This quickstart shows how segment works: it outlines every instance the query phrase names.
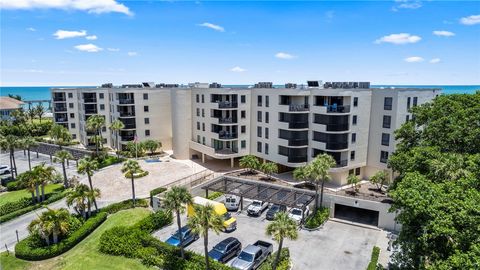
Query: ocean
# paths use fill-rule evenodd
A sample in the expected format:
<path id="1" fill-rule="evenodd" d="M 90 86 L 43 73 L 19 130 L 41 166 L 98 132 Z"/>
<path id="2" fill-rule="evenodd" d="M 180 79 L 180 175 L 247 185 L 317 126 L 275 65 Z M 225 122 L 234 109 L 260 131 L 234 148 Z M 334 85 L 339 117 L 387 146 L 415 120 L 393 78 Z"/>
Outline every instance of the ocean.
<path id="1" fill-rule="evenodd" d="M 23 100 L 47 100 L 51 98 L 50 91 L 50 87 L 0 87 L 0 96 L 8 96 L 8 94 L 19 95 L 21 96 Z M 400 88 L 404 87 L 425 88 L 438 88 L 442 89 L 442 94 L 456 94 L 460 93 L 471 94 L 475 93 L 478 90 L 480 90 L 480 85 L 372 85 L 372 87 L 383 87 L 388 88 L 393 87 Z M 66 87 L 72 87 L 71 85 Z"/>

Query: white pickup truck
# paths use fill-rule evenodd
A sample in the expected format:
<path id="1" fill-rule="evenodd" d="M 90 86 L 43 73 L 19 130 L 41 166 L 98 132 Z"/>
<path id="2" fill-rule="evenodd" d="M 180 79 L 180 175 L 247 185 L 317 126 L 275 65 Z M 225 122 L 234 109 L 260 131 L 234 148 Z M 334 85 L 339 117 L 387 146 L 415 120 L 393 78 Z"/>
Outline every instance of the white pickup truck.
<path id="1" fill-rule="evenodd" d="M 300 208 L 292 208 L 289 212 L 288 216 L 293 219 L 299 224 L 302 222 L 302 218 L 304 217 L 306 218 L 309 214 L 309 207 L 307 206 L 306 205 L 305 212 Z"/>
<path id="2" fill-rule="evenodd" d="M 248 206 L 247 210 L 247 214 L 253 216 L 260 216 L 268 207 L 269 204 L 270 203 L 257 200 L 255 200 Z"/>

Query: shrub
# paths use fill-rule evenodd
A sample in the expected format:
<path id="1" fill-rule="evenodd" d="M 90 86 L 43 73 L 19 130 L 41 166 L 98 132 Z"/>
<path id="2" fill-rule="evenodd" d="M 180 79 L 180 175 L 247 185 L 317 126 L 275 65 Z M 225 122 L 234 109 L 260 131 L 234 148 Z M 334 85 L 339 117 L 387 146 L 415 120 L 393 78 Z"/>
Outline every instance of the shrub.
<path id="1" fill-rule="evenodd" d="M 150 236 L 148 232 L 140 230 L 139 228 L 133 228 L 122 226 L 120 227 L 114 227 L 106 231 L 101 235 L 99 245 L 99 250 L 104 253 L 112 255 L 118 255 L 124 256 L 128 258 L 132 258 L 136 257 L 138 250 L 143 247 L 142 243 L 142 239 L 146 239 Z"/>
<path id="2" fill-rule="evenodd" d="M 21 185 L 20 181 L 11 181 L 6 184 L 6 187 L 9 192 L 10 191 L 14 191 L 18 190 L 23 189 L 22 185 Z"/>
<path id="3" fill-rule="evenodd" d="M 122 210 L 133 208 L 133 202 L 131 199 L 127 200 L 112 204 L 105 207 L 100 210 L 101 212 L 105 212 L 109 214 L 112 214 Z M 144 199 L 137 199 L 136 202 L 136 207 L 148 207 L 148 201 Z"/>
<path id="4" fill-rule="evenodd" d="M 173 217 L 171 213 L 163 211 L 160 211 L 153 213 L 145 218 L 136 223 L 133 227 L 151 233 L 167 225 L 172 223 L 173 219 Z"/>
<path id="5" fill-rule="evenodd" d="M 218 198 L 224 194 L 221 192 L 212 192 L 214 193 L 209 194 L 207 199 L 212 200 L 214 200 Z"/>
<path id="6" fill-rule="evenodd" d="M 376 246 L 374 246 L 372 250 L 372 253 L 370 262 L 368 266 L 367 265 L 367 270 L 375 270 L 377 269 L 377 265 L 380 252 L 380 248 Z"/>
<path id="7" fill-rule="evenodd" d="M 288 270 L 290 267 L 290 256 L 289 249 L 287 248 L 282 248 L 280 255 L 280 259 L 277 266 L 276 270 Z M 258 269 L 261 270 L 271 270 L 273 265 L 274 260 L 278 251 L 270 255 L 267 259 Z"/>
<path id="8" fill-rule="evenodd" d="M 102 168 L 125 161 L 125 159 L 123 158 L 119 158 L 115 156 L 107 156 L 98 160 L 99 165 L 99 169 Z"/>
<path id="9" fill-rule="evenodd" d="M 142 172 L 134 174 L 133 177 L 134 179 L 143 177 L 149 174 L 149 172 L 147 171 L 142 171 Z M 128 171 L 126 174 L 125 172 L 125 177 L 130 179 L 132 177 L 130 173 Z"/>
<path id="10" fill-rule="evenodd" d="M 78 229 L 74 231 L 68 236 L 59 242 L 59 243 L 44 247 L 38 247 L 38 237 L 34 235 L 28 237 L 20 241 L 15 247 L 15 254 L 17 258 L 28 260 L 43 260 L 57 256 L 69 250 L 81 241 L 97 228 L 101 224 L 107 219 L 107 213 L 101 212 L 89 218 Z"/>
<path id="11" fill-rule="evenodd" d="M 313 229 L 317 228 L 323 224 L 329 217 L 329 209 L 327 208 L 322 207 L 321 209 L 320 207 L 315 215 L 313 214 L 308 217 L 307 218 L 304 226 L 309 229 Z"/>
<path id="12" fill-rule="evenodd" d="M 22 198 L 18 200 L 17 201 L 9 202 L 1 206 L 0 207 L 0 216 L 6 215 L 7 214 L 18 210 L 29 206 L 33 204 L 32 199 L 30 198 Z"/>

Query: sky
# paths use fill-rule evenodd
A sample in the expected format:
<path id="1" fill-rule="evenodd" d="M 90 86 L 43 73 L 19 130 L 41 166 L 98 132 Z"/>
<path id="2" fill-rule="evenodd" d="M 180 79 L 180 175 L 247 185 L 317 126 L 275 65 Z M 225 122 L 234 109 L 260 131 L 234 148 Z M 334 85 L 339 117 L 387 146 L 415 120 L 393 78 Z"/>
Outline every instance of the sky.
<path id="1" fill-rule="evenodd" d="M 119 84 L 147 82 L 166 83 L 217 82 L 224 84 L 252 84 L 262 80 L 281 84 L 288 82 L 303 83 L 309 80 L 338 81 L 369 81 L 375 84 L 413 85 L 480 84 L 480 1 L 427 1 L 407 0 L 385 1 L 132 1 L 107 0 L 0 0 L 0 86 L 63 86 L 96 85 L 108 82 Z"/>

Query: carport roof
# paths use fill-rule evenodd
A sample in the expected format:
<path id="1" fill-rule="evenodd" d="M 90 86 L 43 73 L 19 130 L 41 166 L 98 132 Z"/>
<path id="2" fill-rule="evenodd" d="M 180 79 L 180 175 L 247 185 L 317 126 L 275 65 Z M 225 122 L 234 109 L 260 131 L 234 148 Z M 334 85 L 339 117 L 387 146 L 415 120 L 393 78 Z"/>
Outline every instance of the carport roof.
<path id="1" fill-rule="evenodd" d="M 264 201 L 277 204 L 284 205 L 290 207 L 298 207 L 302 209 L 313 201 L 315 197 L 315 193 L 311 191 L 302 189 L 272 184 L 235 177 L 229 176 L 221 176 L 201 186 L 202 189 L 220 192 L 227 194 L 231 194 L 251 199 Z"/>

